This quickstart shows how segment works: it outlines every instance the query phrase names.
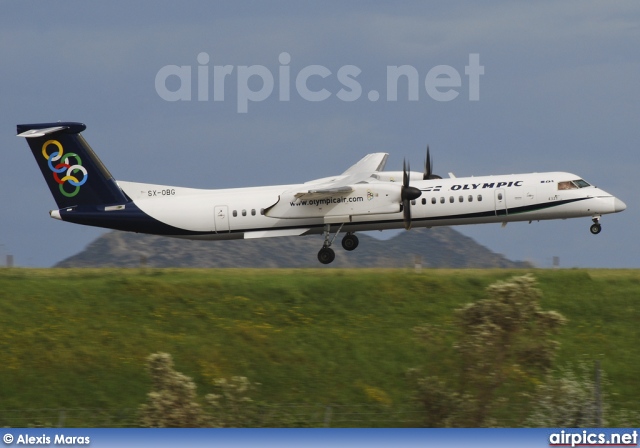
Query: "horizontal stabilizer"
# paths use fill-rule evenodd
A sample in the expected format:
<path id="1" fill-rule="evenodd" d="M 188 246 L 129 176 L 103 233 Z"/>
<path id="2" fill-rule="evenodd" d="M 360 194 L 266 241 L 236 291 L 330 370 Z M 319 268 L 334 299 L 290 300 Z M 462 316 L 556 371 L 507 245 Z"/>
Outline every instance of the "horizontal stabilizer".
<path id="1" fill-rule="evenodd" d="M 68 129 L 68 126 L 58 126 L 42 129 L 32 129 L 21 133 L 16 136 L 20 137 L 29 138 L 40 137 L 57 132 L 61 130 Z"/>
<path id="2" fill-rule="evenodd" d="M 65 134 L 78 134 L 86 129 L 86 124 L 75 122 L 50 122 L 49 123 L 17 124 L 17 136 L 27 138 L 36 137 L 40 137 L 62 131 Z"/>

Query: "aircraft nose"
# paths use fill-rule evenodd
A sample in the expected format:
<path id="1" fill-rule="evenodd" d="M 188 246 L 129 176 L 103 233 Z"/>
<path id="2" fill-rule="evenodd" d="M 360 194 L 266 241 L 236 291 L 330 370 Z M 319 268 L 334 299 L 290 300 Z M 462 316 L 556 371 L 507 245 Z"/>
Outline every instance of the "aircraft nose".
<path id="1" fill-rule="evenodd" d="M 620 212 L 625 210 L 626 208 L 626 204 L 621 200 L 617 198 L 614 198 L 614 212 Z"/>

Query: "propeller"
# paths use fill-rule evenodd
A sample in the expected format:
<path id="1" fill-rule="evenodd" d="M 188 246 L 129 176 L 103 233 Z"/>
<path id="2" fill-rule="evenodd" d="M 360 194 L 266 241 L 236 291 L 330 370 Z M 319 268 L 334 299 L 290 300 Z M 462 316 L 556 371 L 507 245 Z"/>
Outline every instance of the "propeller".
<path id="1" fill-rule="evenodd" d="M 434 174 L 433 173 L 433 163 L 431 158 L 429 149 L 429 145 L 427 145 L 427 153 L 425 163 L 425 167 L 423 176 L 423 180 L 434 179 L 441 179 L 441 176 Z"/>
<path id="2" fill-rule="evenodd" d="M 401 192 L 402 207 L 405 229 L 408 230 L 411 228 L 411 205 L 410 201 L 414 200 L 420 197 L 422 193 L 418 188 L 412 187 L 410 185 L 410 167 L 403 160 L 403 182 Z"/>

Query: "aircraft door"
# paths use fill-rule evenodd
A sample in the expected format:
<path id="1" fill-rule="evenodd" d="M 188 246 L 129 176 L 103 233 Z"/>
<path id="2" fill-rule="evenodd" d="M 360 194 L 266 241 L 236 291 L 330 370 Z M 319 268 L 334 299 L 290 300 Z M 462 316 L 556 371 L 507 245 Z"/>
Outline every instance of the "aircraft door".
<path id="1" fill-rule="evenodd" d="M 505 189 L 499 188 L 496 189 L 494 194 L 495 196 L 495 208 L 496 216 L 504 216 L 508 215 L 506 198 L 506 193 Z"/>
<path id="2" fill-rule="evenodd" d="M 214 219 L 215 229 L 216 233 L 230 232 L 228 206 L 214 206 Z"/>

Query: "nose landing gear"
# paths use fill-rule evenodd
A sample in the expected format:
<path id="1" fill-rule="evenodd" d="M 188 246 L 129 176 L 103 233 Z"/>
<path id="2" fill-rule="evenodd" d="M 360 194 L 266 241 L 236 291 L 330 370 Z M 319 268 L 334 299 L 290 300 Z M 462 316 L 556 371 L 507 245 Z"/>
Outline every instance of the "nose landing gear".
<path id="1" fill-rule="evenodd" d="M 600 233 L 602 229 L 601 227 L 600 220 L 600 216 L 594 216 L 592 219 L 593 223 L 590 227 L 590 232 L 595 235 Z"/>

